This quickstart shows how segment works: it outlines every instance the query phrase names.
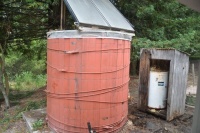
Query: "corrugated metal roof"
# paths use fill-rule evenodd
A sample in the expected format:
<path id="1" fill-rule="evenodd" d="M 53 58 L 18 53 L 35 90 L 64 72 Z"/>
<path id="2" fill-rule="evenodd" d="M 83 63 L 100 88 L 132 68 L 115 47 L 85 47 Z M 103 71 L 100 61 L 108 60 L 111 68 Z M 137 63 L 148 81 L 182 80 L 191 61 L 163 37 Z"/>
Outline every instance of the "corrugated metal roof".
<path id="1" fill-rule="evenodd" d="M 117 9 L 109 0 L 64 0 L 68 8 L 75 20 L 76 22 L 77 20 L 78 25 L 88 27 L 96 26 L 101 28 L 115 30 L 119 31 L 120 30 L 133 33 L 134 31 L 133 27 L 128 21 Z"/>

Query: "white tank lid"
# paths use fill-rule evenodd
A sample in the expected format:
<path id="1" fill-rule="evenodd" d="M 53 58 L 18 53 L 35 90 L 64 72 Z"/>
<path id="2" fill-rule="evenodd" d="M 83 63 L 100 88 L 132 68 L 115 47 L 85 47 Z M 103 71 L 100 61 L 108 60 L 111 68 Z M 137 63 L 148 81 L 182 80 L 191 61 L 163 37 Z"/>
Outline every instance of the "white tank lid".
<path id="1" fill-rule="evenodd" d="M 55 31 L 51 31 L 47 32 L 47 37 L 48 39 L 57 38 L 109 38 L 118 39 L 127 40 L 131 41 L 133 36 L 135 35 L 132 33 L 128 33 L 117 31 L 102 30 L 96 29 L 97 30 L 91 29 L 84 29 L 83 31 L 79 30 L 69 30 Z"/>

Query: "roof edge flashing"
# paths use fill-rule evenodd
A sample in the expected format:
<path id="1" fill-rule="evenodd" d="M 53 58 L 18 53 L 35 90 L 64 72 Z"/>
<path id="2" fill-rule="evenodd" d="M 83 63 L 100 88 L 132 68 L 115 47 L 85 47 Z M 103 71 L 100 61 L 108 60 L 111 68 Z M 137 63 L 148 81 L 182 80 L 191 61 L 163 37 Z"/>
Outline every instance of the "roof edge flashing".
<path id="1" fill-rule="evenodd" d="M 57 38 L 111 38 L 127 40 L 131 41 L 133 36 L 134 36 L 136 35 L 132 33 L 128 33 L 117 31 L 100 30 L 99 29 L 95 30 L 96 29 L 84 29 L 84 31 L 78 30 L 67 30 L 57 31 L 53 31 L 47 32 L 47 37 L 48 39 Z"/>
<path id="2" fill-rule="evenodd" d="M 79 31 L 80 30 L 88 29 L 92 29 L 105 30 L 103 31 L 107 30 L 110 31 L 108 30 L 113 31 L 117 31 L 124 32 L 132 34 L 134 34 L 135 29 L 134 31 L 133 29 L 133 31 L 119 28 L 109 27 L 109 28 L 104 26 L 94 25 L 90 25 L 82 23 L 76 22 L 75 23 L 75 24 Z"/>

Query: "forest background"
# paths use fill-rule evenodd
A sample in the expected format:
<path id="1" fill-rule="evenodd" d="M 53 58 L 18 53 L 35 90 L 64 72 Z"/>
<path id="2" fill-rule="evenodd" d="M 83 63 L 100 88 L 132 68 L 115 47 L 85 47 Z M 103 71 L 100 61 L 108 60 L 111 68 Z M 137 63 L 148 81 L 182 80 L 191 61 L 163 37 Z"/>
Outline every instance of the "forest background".
<path id="1" fill-rule="evenodd" d="M 41 87 L 46 85 L 46 33 L 50 30 L 58 30 L 60 27 L 60 0 L 1 0 L 0 3 L 0 75 L 0 88 L 3 93 L 0 94 L 0 99 L 6 99 L 6 107 L 10 106 L 9 98 L 13 101 L 13 92 L 27 92 L 34 91 Z M 136 36 L 132 39 L 131 68 L 131 74 L 137 74 L 138 68 L 137 70 L 140 48 L 176 48 L 176 49 L 190 54 L 190 59 L 200 59 L 200 15 L 196 12 L 180 4 L 175 0 L 110 0 L 122 13 L 130 22 L 134 27 Z M 73 23 L 74 21 L 68 10 L 66 13 L 64 29 L 74 29 L 75 27 Z"/>

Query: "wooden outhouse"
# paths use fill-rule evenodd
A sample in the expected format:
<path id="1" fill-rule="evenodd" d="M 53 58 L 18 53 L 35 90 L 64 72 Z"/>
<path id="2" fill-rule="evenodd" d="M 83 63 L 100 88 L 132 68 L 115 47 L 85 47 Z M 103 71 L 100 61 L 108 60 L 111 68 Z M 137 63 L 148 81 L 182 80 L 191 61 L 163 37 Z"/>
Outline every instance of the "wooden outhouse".
<path id="1" fill-rule="evenodd" d="M 159 116 L 162 117 L 168 121 L 169 121 L 179 116 L 184 114 L 185 110 L 186 89 L 187 85 L 187 80 L 189 65 L 189 56 L 185 53 L 182 52 L 175 49 L 141 49 L 140 56 L 140 61 L 139 82 L 139 90 L 138 105 L 138 109 L 142 111 L 151 113 Z M 166 95 L 166 107 L 161 109 L 157 108 L 151 108 L 147 105 L 149 105 L 148 101 L 150 96 L 149 90 L 150 78 L 150 71 L 152 71 L 153 70 L 163 71 L 168 71 L 168 81 L 166 87 L 167 88 Z M 155 93 L 159 93 L 159 89 L 158 91 L 152 93 L 154 93 L 153 98 L 155 99 L 157 94 Z M 163 84 L 162 83 L 164 82 L 158 82 L 158 86 Z"/>

